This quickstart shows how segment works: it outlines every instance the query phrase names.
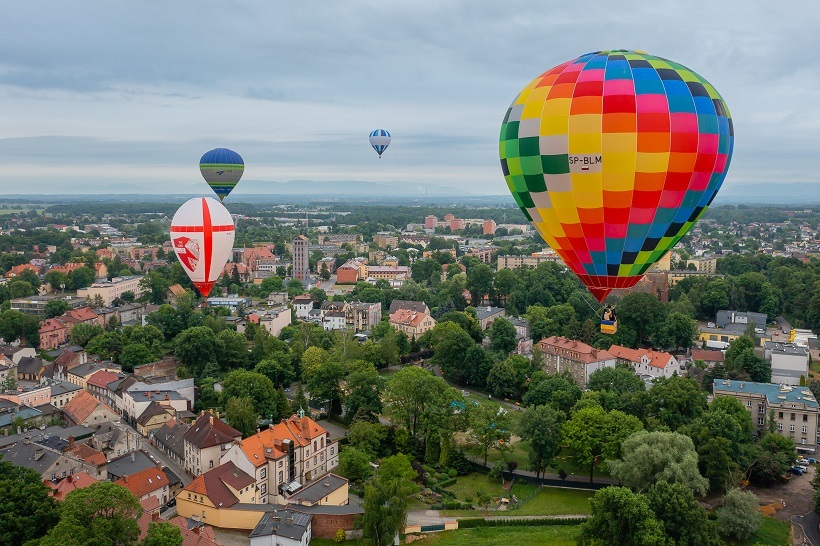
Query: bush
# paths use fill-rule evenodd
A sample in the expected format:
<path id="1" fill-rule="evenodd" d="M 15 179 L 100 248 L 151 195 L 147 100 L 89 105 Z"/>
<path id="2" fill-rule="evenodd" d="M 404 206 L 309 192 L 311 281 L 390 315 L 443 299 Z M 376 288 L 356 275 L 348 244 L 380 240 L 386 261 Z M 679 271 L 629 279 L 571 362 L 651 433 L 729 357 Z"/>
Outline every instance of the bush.
<path id="1" fill-rule="evenodd" d="M 568 475 L 566 471 L 562 468 L 561 468 L 558 473 L 559 477 L 561 480 L 565 480 Z"/>
<path id="2" fill-rule="evenodd" d="M 455 484 L 458 480 L 455 478 L 447 478 L 438 483 L 438 486 L 442 488 L 448 487 Z"/>
<path id="3" fill-rule="evenodd" d="M 344 542 L 346 539 L 346 534 L 344 530 L 344 529 L 339 528 L 337 531 L 334 538 L 334 542 L 339 543 Z"/>
<path id="4" fill-rule="evenodd" d="M 726 494 L 723 506 L 717 510 L 717 523 L 719 531 L 724 537 L 735 538 L 739 540 L 744 540 L 756 532 L 762 523 L 762 516 L 759 510 L 758 498 L 751 492 L 733 489 Z"/>
<path id="5" fill-rule="evenodd" d="M 454 469 L 450 469 L 447 473 L 450 478 L 455 478 L 458 474 L 458 472 Z"/>

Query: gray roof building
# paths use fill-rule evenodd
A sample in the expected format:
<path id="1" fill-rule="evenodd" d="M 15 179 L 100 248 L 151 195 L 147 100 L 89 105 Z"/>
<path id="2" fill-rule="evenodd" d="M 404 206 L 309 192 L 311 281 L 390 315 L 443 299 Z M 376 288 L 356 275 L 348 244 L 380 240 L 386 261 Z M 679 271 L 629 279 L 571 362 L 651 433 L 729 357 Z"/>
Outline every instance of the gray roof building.
<path id="1" fill-rule="evenodd" d="M 249 536 L 253 545 L 253 539 L 259 537 L 265 537 L 273 535 L 290 539 L 298 542 L 302 541 L 305 534 L 310 532 L 312 516 L 310 515 L 285 509 L 266 512 Z"/>
<path id="2" fill-rule="evenodd" d="M 111 481 L 115 481 L 125 476 L 129 476 L 148 468 L 157 467 L 157 465 L 144 451 L 133 451 L 109 461 L 107 466 L 108 478 Z"/>

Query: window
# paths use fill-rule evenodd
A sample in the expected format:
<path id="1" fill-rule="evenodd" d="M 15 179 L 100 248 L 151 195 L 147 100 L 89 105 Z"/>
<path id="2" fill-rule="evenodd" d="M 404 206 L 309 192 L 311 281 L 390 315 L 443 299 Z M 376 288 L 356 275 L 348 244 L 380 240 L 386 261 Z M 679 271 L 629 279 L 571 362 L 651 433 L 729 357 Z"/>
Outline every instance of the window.
<path id="1" fill-rule="evenodd" d="M 791 420 L 795 420 L 796 415 L 794 414 L 796 413 L 791 413 L 790 421 Z"/>
<path id="2" fill-rule="evenodd" d="M 263 483 L 260 490 L 261 494 L 265 494 L 266 492 L 266 484 Z"/>
<path id="3" fill-rule="evenodd" d="M 777 427 L 779 431 L 782 431 L 783 429 L 783 425 L 782 423 L 778 423 L 778 427 Z"/>
<path id="4" fill-rule="evenodd" d="M 317 458 L 315 455 L 313 458 L 313 465 L 316 466 L 317 464 Z"/>
<path id="5" fill-rule="evenodd" d="M 213 461 L 212 459 L 209 463 L 209 467 L 212 468 L 214 467 Z"/>
<path id="6" fill-rule="evenodd" d="M 778 415 L 779 419 L 783 419 L 784 415 L 784 414 L 781 410 Z"/>
<path id="7" fill-rule="evenodd" d="M 805 434 L 807 433 L 807 426 L 802 426 L 802 433 Z"/>
<path id="8" fill-rule="evenodd" d="M 801 444 L 805 445 L 807 442 L 806 438 L 802 438 Z"/>
<path id="9" fill-rule="evenodd" d="M 281 468 L 282 468 L 283 463 L 284 462 L 280 460 L 278 464 L 278 467 Z"/>
<path id="10" fill-rule="evenodd" d="M 763 406 L 761 404 L 758 408 L 758 413 L 760 414 L 764 414 L 765 412 L 765 410 Z"/>
<path id="11" fill-rule="evenodd" d="M 283 472 L 280 470 L 278 473 L 278 481 L 281 483 L 283 480 Z"/>
<path id="12" fill-rule="evenodd" d="M 313 448 L 315 452 L 317 448 L 317 442 L 315 439 L 313 442 Z"/>
<path id="13" fill-rule="evenodd" d="M 752 406 L 752 402 L 753 401 L 749 400 L 746 403 L 747 408 Z"/>
<path id="14" fill-rule="evenodd" d="M 324 453 L 321 453 L 320 455 L 320 459 L 323 463 L 325 458 L 325 457 Z"/>
<path id="15" fill-rule="evenodd" d="M 764 425 L 765 420 L 763 419 L 765 418 L 759 418 L 758 421 L 758 425 Z"/>
<path id="16" fill-rule="evenodd" d="M 795 426 L 796 425 L 792 424 L 790 426 L 790 432 L 794 432 L 795 430 Z"/>
<path id="17" fill-rule="evenodd" d="M 266 476 L 266 468 L 262 468 L 261 470 L 260 477 L 264 479 Z M 280 464 L 281 466 L 281 461 Z"/>
<path id="18" fill-rule="evenodd" d="M 334 447 L 331 447 L 330 450 L 330 455 L 333 455 L 334 453 Z"/>
<path id="19" fill-rule="evenodd" d="M 804 422 L 808 421 L 808 416 L 807 414 L 803 414 L 803 420 Z"/>

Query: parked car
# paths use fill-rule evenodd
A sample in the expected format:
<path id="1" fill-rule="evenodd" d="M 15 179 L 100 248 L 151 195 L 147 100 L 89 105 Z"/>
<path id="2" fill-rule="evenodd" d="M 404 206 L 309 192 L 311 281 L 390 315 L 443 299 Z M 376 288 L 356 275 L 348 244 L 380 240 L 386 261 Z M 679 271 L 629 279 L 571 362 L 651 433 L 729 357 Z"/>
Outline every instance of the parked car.
<path id="1" fill-rule="evenodd" d="M 808 467 L 810 463 L 809 460 L 805 459 L 801 459 L 797 461 L 797 465 L 801 466 L 802 467 Z"/>
<path id="2" fill-rule="evenodd" d="M 805 473 L 805 469 L 803 467 L 799 466 L 794 466 L 790 468 L 791 473 L 797 475 L 802 475 Z"/>

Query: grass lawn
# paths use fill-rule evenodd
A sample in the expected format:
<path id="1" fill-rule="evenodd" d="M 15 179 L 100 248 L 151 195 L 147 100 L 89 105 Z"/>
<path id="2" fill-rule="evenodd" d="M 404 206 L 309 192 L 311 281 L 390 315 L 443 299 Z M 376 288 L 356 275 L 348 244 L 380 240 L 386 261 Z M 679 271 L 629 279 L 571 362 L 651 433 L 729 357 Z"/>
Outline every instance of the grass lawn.
<path id="1" fill-rule="evenodd" d="M 522 516 L 578 514 L 588 514 L 590 511 L 588 499 L 595 493 L 590 491 L 545 487 L 533 498 L 524 504 L 520 509 L 509 511 L 509 515 Z"/>
<path id="2" fill-rule="evenodd" d="M 413 497 L 408 500 L 408 510 L 428 510 L 429 506 L 416 498 L 417 497 Z"/>
<path id="3" fill-rule="evenodd" d="M 487 475 L 478 473 L 473 473 L 466 476 L 458 477 L 456 483 L 446 489 L 453 491 L 459 500 L 465 501 L 467 497 L 471 497 L 474 503 L 479 489 L 488 494 L 494 497 L 504 497 L 509 496 L 509 492 L 503 489 L 501 482 L 497 479 L 490 480 Z"/>
<path id="4" fill-rule="evenodd" d="M 579 526 L 542 526 L 540 527 L 488 527 L 449 531 L 428 534 L 428 538 L 412 543 L 421 546 L 508 546 L 512 544 L 527 545 L 574 546 Z"/>
<path id="5" fill-rule="evenodd" d="M 538 490 L 538 486 L 522 480 L 516 480 L 511 490 L 511 494 L 514 495 L 521 501 L 535 495 Z"/>
<path id="6" fill-rule="evenodd" d="M 791 544 L 790 535 L 790 523 L 786 522 L 782 522 L 770 517 L 764 517 L 761 527 L 754 535 L 745 541 L 736 543 L 737 546 L 752 546 L 755 544 L 762 544 L 774 546 L 787 546 Z"/>

